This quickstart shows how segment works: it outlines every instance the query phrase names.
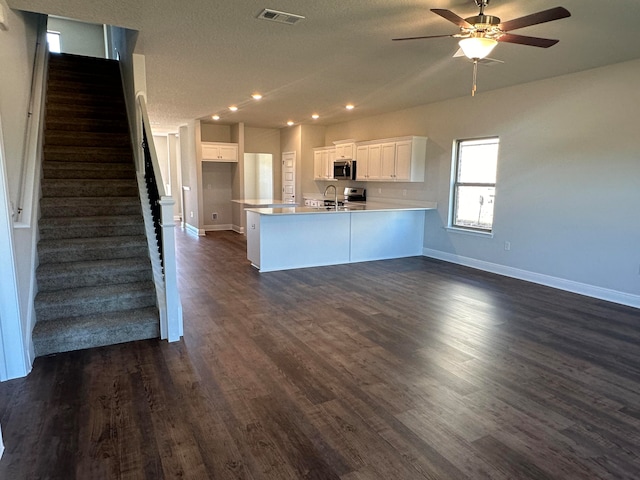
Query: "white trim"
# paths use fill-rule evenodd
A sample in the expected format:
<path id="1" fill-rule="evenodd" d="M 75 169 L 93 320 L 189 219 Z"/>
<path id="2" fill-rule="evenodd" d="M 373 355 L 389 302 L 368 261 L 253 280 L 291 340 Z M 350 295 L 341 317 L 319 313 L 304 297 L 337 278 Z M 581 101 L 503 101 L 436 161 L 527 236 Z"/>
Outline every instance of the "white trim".
<path id="1" fill-rule="evenodd" d="M 480 237 L 485 238 L 493 238 L 494 235 L 492 231 L 484 231 L 471 229 L 467 229 L 459 227 L 447 226 L 449 227 L 444 227 L 448 232 L 453 233 L 468 235 Z"/>
<path id="2" fill-rule="evenodd" d="M 233 225 L 231 229 L 232 230 L 237 233 L 240 234 L 245 234 L 245 228 L 240 226 L 234 225 Z"/>
<path id="3" fill-rule="evenodd" d="M 423 252 L 424 256 L 441 260 L 501 275 L 527 281 L 578 294 L 633 307 L 640 308 L 640 295 L 636 295 L 556 277 L 489 262 L 431 249 L 424 247 Z"/>
<path id="4" fill-rule="evenodd" d="M 19 287 L 16 272 L 15 254 L 10 203 L 5 163 L 4 142 L 1 117 L 0 120 L 0 251 L 4 252 L 0 259 L 0 309 L 0 381 L 26 376 L 30 369 L 30 365 L 22 334 L 23 329 L 19 298 Z"/>
<path id="5" fill-rule="evenodd" d="M 206 231 L 202 230 L 201 230 L 194 226 L 188 223 L 184 223 L 184 226 L 187 232 L 193 235 L 200 236 L 204 236 Z"/>
<path id="6" fill-rule="evenodd" d="M 231 230 L 233 229 L 231 224 L 222 224 L 218 225 L 204 225 L 203 231 L 204 230 L 205 232 L 212 231 L 220 231 Z"/>

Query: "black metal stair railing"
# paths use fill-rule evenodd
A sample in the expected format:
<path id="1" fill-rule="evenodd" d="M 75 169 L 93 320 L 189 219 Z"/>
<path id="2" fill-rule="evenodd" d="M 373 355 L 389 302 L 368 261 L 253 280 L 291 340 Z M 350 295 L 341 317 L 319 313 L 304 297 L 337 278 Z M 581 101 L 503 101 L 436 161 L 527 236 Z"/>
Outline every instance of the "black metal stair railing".
<path id="1" fill-rule="evenodd" d="M 142 146 L 144 154 L 144 175 L 153 221 L 155 234 L 162 267 L 164 271 L 164 268 L 162 233 L 161 220 L 161 213 L 160 196 L 156 179 L 154 172 L 150 150 L 146 130 L 143 121 L 142 126 L 143 139 Z"/>

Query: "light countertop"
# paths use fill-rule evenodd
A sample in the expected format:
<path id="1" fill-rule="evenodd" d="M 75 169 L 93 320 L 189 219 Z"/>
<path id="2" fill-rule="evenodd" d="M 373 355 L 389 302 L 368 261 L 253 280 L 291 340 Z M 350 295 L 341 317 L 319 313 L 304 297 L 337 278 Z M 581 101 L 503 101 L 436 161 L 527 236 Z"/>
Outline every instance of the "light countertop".
<path id="1" fill-rule="evenodd" d="M 295 206 L 298 204 L 294 202 L 287 202 L 280 199 L 233 199 L 232 202 L 241 204 L 253 207 L 270 207 L 285 206 L 289 205 L 291 206 Z"/>
<path id="2" fill-rule="evenodd" d="M 356 202 L 347 203 L 344 207 L 338 207 L 337 211 L 334 207 L 286 207 L 264 208 L 247 208 L 247 210 L 263 215 L 285 215 L 308 214 L 336 214 L 368 212 L 397 211 L 425 210 L 431 210 L 437 208 L 437 202 L 399 201 L 388 201 L 374 200 L 376 201 Z"/>

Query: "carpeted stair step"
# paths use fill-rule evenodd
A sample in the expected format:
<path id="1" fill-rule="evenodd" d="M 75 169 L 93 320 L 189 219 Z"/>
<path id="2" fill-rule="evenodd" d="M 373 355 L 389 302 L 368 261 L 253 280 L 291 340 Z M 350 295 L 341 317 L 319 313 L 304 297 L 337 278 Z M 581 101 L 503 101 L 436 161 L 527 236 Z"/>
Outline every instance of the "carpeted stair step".
<path id="1" fill-rule="evenodd" d="M 53 55 L 50 54 L 48 76 L 48 84 L 52 84 L 68 82 L 73 83 L 80 83 L 86 85 L 102 85 L 112 88 L 121 87 L 122 85 L 119 66 L 118 62 L 110 60 L 94 61 L 87 62 L 83 59 L 76 59 L 68 58 L 61 61 Z"/>
<path id="2" fill-rule="evenodd" d="M 150 307 L 148 308 L 125 311 L 99 313 L 92 315 L 70 318 L 64 318 L 36 323 L 33 332 L 33 340 L 36 357 L 56 353 L 77 350 L 159 337 L 159 318 L 157 308 Z"/>
<path id="3" fill-rule="evenodd" d="M 145 235 L 145 230 L 143 220 L 141 215 L 121 215 L 119 216 L 99 216 L 77 217 L 61 217 L 41 218 L 39 224 L 40 240 L 59 239 L 103 237 L 138 235 Z"/>
<path id="4" fill-rule="evenodd" d="M 156 302 L 155 288 L 152 281 L 71 289 L 37 293 L 34 303 L 38 322 L 46 322 L 54 319 L 90 315 L 100 312 L 110 312 L 155 306 Z"/>
<path id="5" fill-rule="evenodd" d="M 148 247 L 147 240 L 145 235 L 132 236 L 117 236 L 97 238 L 84 238 L 41 240 L 38 244 L 38 254 L 40 265 L 48 263 L 85 261 L 112 259 L 134 258 L 138 257 L 148 258 Z"/>
<path id="6" fill-rule="evenodd" d="M 122 108 L 113 105 L 103 104 L 88 106 L 76 104 L 51 104 L 47 106 L 47 115 L 49 115 L 53 118 L 59 118 L 66 116 L 73 118 L 118 118 L 126 121 L 125 113 Z"/>
<path id="7" fill-rule="evenodd" d="M 41 264 L 36 271 L 39 292 L 47 292 L 75 288 L 80 288 L 148 281 L 152 280 L 151 270 L 149 269 L 150 263 L 148 258 L 141 257 L 133 258 L 101 260 L 91 261 Z"/>
<path id="8" fill-rule="evenodd" d="M 44 178 L 49 179 L 130 179 L 135 178 L 135 169 L 133 164 L 119 163 L 83 162 L 66 162 L 44 161 L 43 166 Z"/>
<path id="9" fill-rule="evenodd" d="M 89 146 L 80 148 L 72 146 L 57 146 L 45 145 L 43 151 L 45 161 L 57 161 L 117 163 L 133 163 L 133 155 L 130 145 L 101 147 Z"/>
<path id="10" fill-rule="evenodd" d="M 79 217 L 92 216 L 137 215 L 141 213 L 141 206 L 138 197 L 129 196 L 131 197 L 42 197 L 40 203 L 41 217 L 64 217 L 75 216 Z"/>
<path id="11" fill-rule="evenodd" d="M 63 131 L 93 132 L 100 133 L 106 132 L 123 133 L 129 134 L 128 124 L 120 119 L 114 119 L 111 117 L 96 116 L 93 118 L 85 118 L 78 116 L 72 116 L 65 115 L 60 117 L 48 116 L 45 127 L 46 132 Z"/>
<path id="12" fill-rule="evenodd" d="M 47 89 L 54 91 L 76 91 L 80 93 L 94 93 L 99 95 L 104 93 L 115 94 L 118 92 L 122 97 L 122 84 L 119 71 L 110 71 L 104 74 L 82 71 L 66 70 L 51 71 L 48 76 L 47 83 Z"/>
<path id="13" fill-rule="evenodd" d="M 130 146 L 130 138 L 127 132 L 106 132 L 58 131 L 46 130 L 44 136 L 44 145 L 56 145 L 82 147 L 89 146 L 94 146 L 97 144 Z"/>
<path id="14" fill-rule="evenodd" d="M 114 196 L 133 196 L 138 194 L 138 188 L 135 180 L 116 180 L 76 179 L 52 179 L 44 178 L 41 185 L 43 197 L 95 196 L 105 197 Z"/>

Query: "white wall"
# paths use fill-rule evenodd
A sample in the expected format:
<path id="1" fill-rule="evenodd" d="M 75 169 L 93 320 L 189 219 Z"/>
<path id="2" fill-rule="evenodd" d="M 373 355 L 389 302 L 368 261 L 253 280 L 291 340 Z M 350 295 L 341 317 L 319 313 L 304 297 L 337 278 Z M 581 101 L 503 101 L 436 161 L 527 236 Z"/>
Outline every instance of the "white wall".
<path id="1" fill-rule="evenodd" d="M 430 255 L 492 269 L 623 303 L 640 305 L 640 216 L 636 213 L 640 202 L 640 172 L 638 128 L 640 61 L 633 61 L 579 73 L 456 99 L 328 127 L 327 142 L 342 138 L 370 139 L 412 134 L 429 136 L 426 182 L 419 184 L 368 184 L 369 191 L 380 189 L 397 197 L 399 189 L 409 187 L 411 197 L 438 201 L 438 210 L 427 214 L 424 251 Z M 453 142 L 457 139 L 499 135 L 501 143 L 499 155 L 493 238 L 451 232 L 445 229 L 449 213 L 449 191 Z M 511 251 L 504 251 L 504 241 L 511 242 Z"/>
<path id="2" fill-rule="evenodd" d="M 32 238 L 34 231 L 35 216 L 31 220 L 31 224 L 15 230 L 10 216 L 12 207 L 18 204 L 18 189 L 20 182 L 20 174 L 25 157 L 25 145 L 32 73 L 37 35 L 38 15 L 13 11 L 9 8 L 4 0 L 0 0 L 4 10 L 7 31 L 0 30 L 0 65 L 4 66 L 0 71 L 0 123 L 2 127 L 0 134 L 0 173 L 3 177 L 0 183 L 0 208 L 4 211 L 0 218 L 2 269 L 3 287 L 17 289 L 18 298 L 6 291 L 0 310 L 0 328 L 4 334 L 6 379 L 25 375 L 29 371 L 31 362 L 28 345 L 31 335 L 31 327 L 28 314 L 31 289 L 32 259 L 34 252 Z"/>
<path id="3" fill-rule="evenodd" d="M 232 216 L 232 169 L 235 168 L 235 164 L 223 162 L 202 162 L 202 186 L 203 208 L 204 227 L 206 230 L 225 229 L 230 229 L 233 221 Z M 213 212 L 218 214 L 217 220 L 212 219 Z"/>
<path id="4" fill-rule="evenodd" d="M 103 25 L 86 23 L 73 20 L 56 17 L 49 17 L 47 25 L 48 30 L 60 32 L 61 52 L 78 55 L 101 58 L 105 58 L 106 54 L 105 48 L 104 29 Z"/>
<path id="5" fill-rule="evenodd" d="M 17 204 L 18 187 L 20 180 L 20 173 L 24 152 L 25 135 L 28 115 L 31 79 L 36 40 L 37 15 L 12 11 L 6 4 L 5 0 L 0 0 L 3 5 L 8 27 L 7 31 L 0 31 L 0 114 L 3 118 L 5 158 L 10 198 L 13 205 Z"/>
<path id="6" fill-rule="evenodd" d="M 273 162 L 272 169 L 272 174 L 273 190 L 277 197 L 280 198 L 281 184 L 281 160 L 280 137 L 280 129 L 273 129 L 249 127 L 245 127 L 245 153 L 267 153 L 272 155 Z M 245 198 L 251 198 L 251 196 L 245 192 Z"/>
<path id="7" fill-rule="evenodd" d="M 169 160 L 169 152 L 168 139 L 166 135 L 153 135 L 153 140 L 156 151 L 156 154 L 160 168 L 162 177 L 167 195 L 170 195 L 171 190 L 170 179 L 170 174 L 171 166 Z"/>

